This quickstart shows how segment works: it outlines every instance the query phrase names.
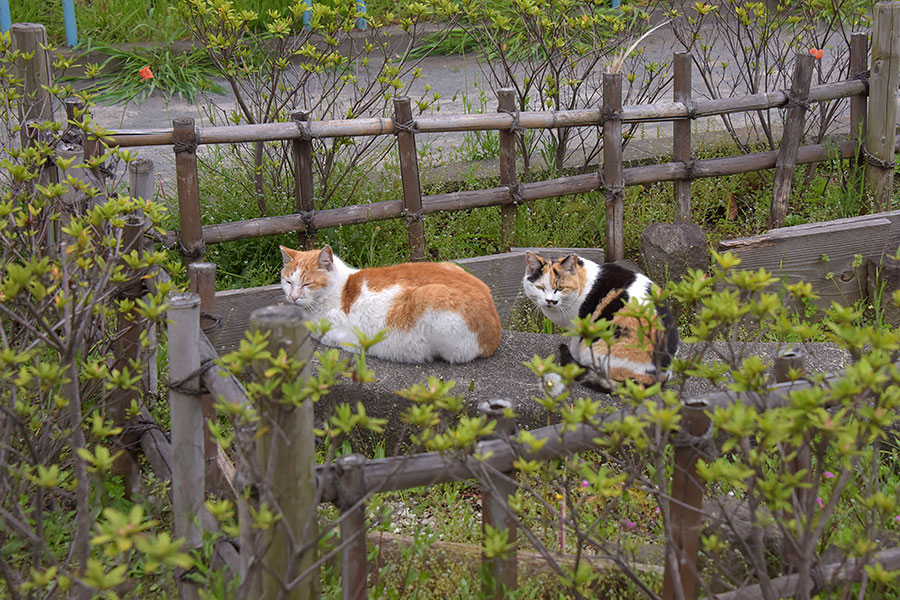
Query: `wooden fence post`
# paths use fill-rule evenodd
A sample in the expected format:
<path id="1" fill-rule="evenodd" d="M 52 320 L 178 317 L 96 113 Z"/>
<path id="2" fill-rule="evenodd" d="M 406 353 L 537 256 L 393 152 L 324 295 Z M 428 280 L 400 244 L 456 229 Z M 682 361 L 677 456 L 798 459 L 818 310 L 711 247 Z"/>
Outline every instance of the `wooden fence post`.
<path id="1" fill-rule="evenodd" d="M 257 443 L 257 461 L 264 478 L 261 482 L 260 499 L 272 509 L 278 508 L 281 518 L 266 531 L 259 550 L 264 554 L 256 556 L 265 565 L 262 577 L 262 598 L 272 600 L 276 598 L 305 599 L 317 597 L 319 577 L 315 571 L 286 590 L 281 581 L 290 582 L 299 574 L 315 564 L 317 527 L 313 405 L 309 400 L 296 407 L 273 400 L 260 405 L 260 436 Z M 293 305 L 263 307 L 250 314 L 250 328 L 255 331 L 269 332 L 269 351 L 276 355 L 283 349 L 291 359 L 307 362 L 302 376 L 308 376 L 313 346 L 304 322 L 302 309 Z M 262 364 L 255 366 L 259 374 L 269 366 Z"/>
<path id="2" fill-rule="evenodd" d="M 483 563 L 487 566 L 491 576 L 485 583 L 484 593 L 487 598 L 504 599 L 517 587 L 517 556 L 515 546 L 517 539 L 517 531 L 516 518 L 508 504 L 508 497 L 516 492 L 515 482 L 506 474 L 493 476 L 489 475 L 481 490 L 482 500 L 483 535 L 487 525 L 498 531 L 508 530 L 508 543 L 514 546 L 509 555 L 492 558 L 483 558 Z M 497 399 L 483 402 L 479 405 L 479 411 L 490 419 L 497 419 L 496 435 L 507 439 L 515 435 L 516 427 L 514 419 L 505 415 L 513 406 L 509 400 Z"/>
<path id="3" fill-rule="evenodd" d="M 516 245 L 517 233 L 517 218 L 518 206 L 521 201 L 516 170 L 516 149 L 518 130 L 519 126 L 515 103 L 515 90 L 511 88 L 503 88 L 498 91 L 498 111 L 510 114 L 514 117 L 513 125 L 508 129 L 499 131 L 500 154 L 499 158 L 500 176 L 500 184 L 508 187 L 510 191 L 510 201 L 501 205 L 501 252 L 509 252 L 511 246 Z"/>
<path id="4" fill-rule="evenodd" d="M 396 97 L 394 101 L 394 127 L 398 142 L 398 146 L 403 194 L 403 209 L 408 233 L 410 248 L 410 257 L 412 261 L 421 261 L 425 260 L 424 214 L 422 210 L 422 204 L 420 182 L 415 141 L 416 124 L 412 116 L 410 99 L 406 97 Z"/>
<path id="5" fill-rule="evenodd" d="M 674 55 L 673 100 L 684 104 L 693 110 L 692 98 L 692 57 L 690 52 L 681 52 Z M 673 161 L 680 161 L 685 163 L 690 173 L 692 148 L 691 130 L 694 120 L 690 118 L 682 119 L 673 121 Z M 675 211 L 674 219 L 676 223 L 691 222 L 691 179 L 675 180 L 673 186 L 674 191 Z"/>
<path id="6" fill-rule="evenodd" d="M 174 145 L 180 228 L 180 250 L 186 263 L 201 261 L 206 250 L 202 234 L 202 226 L 196 153 L 199 141 L 199 136 L 195 129 L 193 118 L 173 119 Z"/>
<path id="7" fill-rule="evenodd" d="M 606 253 L 608 262 L 624 259 L 624 215 L 623 211 L 624 195 L 622 117 L 622 73 L 603 73 L 603 104 L 602 115 L 603 137 L 603 186 L 606 209 Z"/>
<path id="8" fill-rule="evenodd" d="M 797 163 L 797 154 L 804 131 L 811 79 L 815 58 L 807 53 L 798 53 L 795 58 L 795 62 L 791 88 L 787 94 L 788 98 L 784 129 L 776 162 L 773 195 L 768 222 L 768 229 L 783 227 L 787 213 L 794 171 Z"/>
<path id="9" fill-rule="evenodd" d="M 312 218 L 315 210 L 313 181 L 313 173 L 312 144 L 308 132 L 309 113 L 302 110 L 295 110 L 289 115 L 304 135 L 291 141 L 294 171 L 294 189 L 297 213 L 303 216 L 306 228 L 304 231 L 297 231 L 299 248 L 307 250 L 317 247 L 317 240 Z"/>
<path id="10" fill-rule="evenodd" d="M 675 448 L 671 495 L 673 500 L 669 504 L 669 526 L 671 530 L 671 544 L 667 541 L 662 600 L 673 600 L 680 597 L 689 600 L 697 598 L 698 577 L 697 558 L 699 549 L 704 485 L 697 475 L 696 468 L 697 459 L 702 457 L 704 446 L 709 444 L 710 420 L 704 411 L 705 405 L 691 405 L 686 403 L 682 409 L 681 429 L 672 438 L 672 443 Z M 675 590 L 681 590 L 681 597 Z"/>
<path id="11" fill-rule="evenodd" d="M 342 600 L 365 600 L 367 596 L 367 578 L 368 572 L 367 559 L 365 503 L 363 501 L 366 495 L 365 472 L 366 459 L 363 455 L 353 454 L 338 458 L 335 466 L 337 478 L 336 485 L 338 496 L 337 505 L 342 514 L 341 527 L 342 561 L 341 565 L 342 581 Z"/>
<path id="12" fill-rule="evenodd" d="M 215 320 L 215 280 L 216 264 L 207 262 L 200 262 L 187 265 L 187 273 L 191 292 L 200 295 L 200 323 L 201 329 L 211 342 L 215 343 L 215 329 L 218 324 Z M 207 491 L 219 493 L 223 492 L 229 488 L 222 477 L 217 461 L 218 455 L 218 445 L 208 429 L 208 421 L 216 421 L 215 402 L 214 397 L 210 394 L 203 394 L 199 399 L 203 415 L 204 424 L 203 429 L 205 465 L 205 479 Z"/>
<path id="13" fill-rule="evenodd" d="M 197 399 L 199 387 L 199 336 L 200 298 L 197 294 L 173 292 L 169 294 L 168 327 L 169 377 L 169 392 L 171 435 L 173 449 L 172 480 L 172 500 L 175 537 L 185 537 L 185 549 L 189 551 L 199 548 L 201 544 L 201 530 L 195 523 L 203 507 L 205 491 L 204 483 L 204 459 L 203 438 L 197 434 L 203 429 L 202 409 Z M 180 587 L 181 597 L 196 598 L 197 594 L 195 586 L 181 579 Z"/>
<path id="14" fill-rule="evenodd" d="M 22 124 L 34 120 L 40 122 L 52 120 L 53 116 L 52 96 L 47 90 L 51 82 L 51 74 L 49 56 L 44 47 L 48 45 L 45 26 L 37 23 L 14 23 L 11 27 L 12 48 L 21 52 L 32 54 L 32 58 L 27 60 L 20 57 L 16 62 L 17 77 L 22 79 L 22 99 L 19 106 L 19 119 Z M 24 127 L 22 133 L 22 144 L 26 145 Z"/>
<path id="15" fill-rule="evenodd" d="M 118 441 L 124 451 L 115 462 L 113 472 L 122 476 L 125 487 L 125 493 L 128 498 L 136 491 L 140 478 L 140 470 L 131 452 L 139 442 L 138 435 L 128 432 L 129 420 L 126 416 L 132 401 L 140 401 L 141 390 L 115 390 L 110 396 L 110 412 L 114 426 L 126 429 Z M 141 317 L 133 310 L 127 313 L 117 312 L 117 329 L 114 344 L 115 368 L 119 369 L 130 368 L 129 361 L 139 361 L 141 353 Z M 122 239 L 122 248 L 125 253 L 135 250 L 140 254 L 143 250 L 143 233 L 144 219 L 136 214 L 126 218 Z M 128 298 L 135 299 L 143 294 L 143 284 L 141 278 L 135 277 L 132 281 L 121 289 L 120 298 Z"/>
<path id="16" fill-rule="evenodd" d="M 866 171 L 867 186 L 872 196 L 875 212 L 891 210 L 897 119 L 897 92 L 900 81 L 900 2 L 879 2 L 875 7 L 875 16 L 872 37 L 872 51 L 865 152 L 867 160 Z"/>

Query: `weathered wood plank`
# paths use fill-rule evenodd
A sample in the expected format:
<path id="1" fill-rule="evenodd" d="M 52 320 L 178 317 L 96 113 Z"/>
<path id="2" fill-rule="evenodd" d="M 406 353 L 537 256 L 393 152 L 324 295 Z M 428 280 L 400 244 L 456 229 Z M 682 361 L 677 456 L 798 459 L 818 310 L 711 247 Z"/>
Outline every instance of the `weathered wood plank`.
<path id="1" fill-rule="evenodd" d="M 851 304 L 866 295 L 866 259 L 881 256 L 892 228 L 892 220 L 879 215 L 871 215 L 822 223 L 808 224 L 773 230 L 763 235 L 719 242 L 719 252 L 729 251 L 742 259 L 741 269 L 753 269 L 764 268 L 788 284 L 804 281 L 809 282 L 821 298 L 815 302 L 819 307 L 827 307 L 834 301 L 844 304 Z M 856 254 L 862 255 L 863 259 L 861 266 L 853 267 Z"/>
<path id="2" fill-rule="evenodd" d="M 215 307 L 217 316 L 222 320 L 215 345 L 220 354 L 237 348 L 249 326 L 249 317 L 253 310 L 270 305 L 282 303 L 284 299 L 284 293 L 279 283 L 274 285 L 217 292 L 215 299 Z"/>

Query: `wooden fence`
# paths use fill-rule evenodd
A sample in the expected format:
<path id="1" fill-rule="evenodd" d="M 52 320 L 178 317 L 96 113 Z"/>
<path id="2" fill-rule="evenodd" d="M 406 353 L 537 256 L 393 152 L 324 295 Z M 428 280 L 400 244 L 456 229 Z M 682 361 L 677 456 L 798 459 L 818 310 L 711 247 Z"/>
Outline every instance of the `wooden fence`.
<path id="1" fill-rule="evenodd" d="M 269 430 L 259 442 L 260 452 L 291 462 L 291 476 L 261 482 L 273 488 L 274 498 L 292 498 L 291 525 L 295 534 L 314 518 L 317 504 L 331 501 L 340 509 L 340 549 L 344 600 L 366 599 L 367 561 L 365 504 L 374 493 L 476 479 L 482 487 L 483 523 L 508 532 L 510 543 L 516 540 L 517 520 L 506 499 L 516 491 L 514 460 L 553 460 L 598 447 L 601 424 L 618 420 L 632 413 L 621 410 L 598 417 L 597 426 L 550 426 L 531 431 L 532 436 L 545 442 L 535 451 L 514 442 L 515 424 L 503 415 L 510 401 L 483 402 L 481 412 L 498 422 L 495 437 L 478 442 L 471 452 L 463 455 L 434 452 L 370 460 L 358 455 L 345 456 L 328 465 L 316 465 L 312 452 L 297 454 L 296 440 L 313 440 L 312 406 L 308 403 L 296 418 L 267 422 Z M 175 466 L 172 470 L 176 534 L 199 543 L 201 522 L 195 519 L 204 499 L 203 471 L 207 458 L 202 443 L 198 443 L 196 423 L 202 421 L 202 408 L 193 391 L 202 388 L 228 402 L 243 406 L 248 400 L 240 382 L 212 362 L 217 356 L 209 340 L 200 331 L 200 297 L 196 294 L 173 294 L 170 298 L 169 365 L 179 365 L 179 372 L 169 371 L 174 389 L 172 402 L 182 413 L 171 421 L 173 445 L 183 437 L 187 441 L 174 448 Z M 787 352 L 776 358 L 774 371 L 777 383 L 767 394 L 715 393 L 684 401 L 681 425 L 684 434 L 673 438 L 675 468 L 666 497 L 673 536 L 666 547 L 662 598 L 697 598 L 699 585 L 697 563 L 701 528 L 703 483 L 696 475 L 697 460 L 707 456 L 708 443 L 702 443 L 709 431 L 709 414 L 738 400 L 762 410 L 786 405 L 790 392 L 814 385 L 808 380 L 786 381 L 789 369 L 803 369 L 803 353 Z M 306 331 L 299 323 L 294 305 L 258 309 L 250 319 L 255 329 L 270 332 L 270 342 L 301 361 L 312 357 Z M 511 590 L 517 586 L 517 556 L 514 552 L 502 558 L 484 559 L 498 586 L 491 589 L 490 597 L 504 598 L 503 586 Z M 846 562 L 821 567 L 833 583 L 860 576 L 861 569 L 851 569 Z M 255 544 L 249 531 L 242 531 L 240 563 L 246 576 L 247 549 L 273 547 L 272 543 Z M 771 580 L 772 587 L 786 598 L 795 594 L 796 575 Z M 900 549 L 888 549 L 874 557 L 886 569 L 900 568 Z M 717 598 L 762 598 L 755 585 L 717 596 Z M 319 534 L 314 530 L 295 540 L 295 549 Z M 801 456 L 792 468 L 809 470 Z M 823 385 L 829 386 L 837 375 L 826 377 Z M 271 598 L 280 590 L 269 587 Z"/>
<path id="2" fill-rule="evenodd" d="M 774 168 L 776 172 L 769 227 L 783 225 L 795 165 L 822 161 L 834 157 L 865 157 L 866 173 L 878 207 L 889 207 L 896 137 L 893 133 L 896 116 L 898 49 L 889 41 L 900 36 L 900 18 L 893 18 L 900 6 L 887 2 L 877 5 L 871 71 L 867 71 L 867 33 L 852 33 L 850 47 L 850 79 L 810 87 L 814 58 L 808 54 L 797 54 L 791 89 L 722 99 L 691 98 L 691 55 L 685 52 L 674 56 L 674 100 L 644 105 L 622 105 L 622 73 L 603 74 L 603 106 L 582 110 L 515 112 L 510 109 L 511 90 L 499 90 L 497 114 L 412 117 L 409 98 L 396 98 L 393 117 L 309 122 L 304 111 L 294 111 L 291 122 L 197 128 L 192 119 L 176 119 L 171 130 L 113 132 L 105 141 L 118 146 L 174 145 L 181 230 L 167 234 L 167 243 L 178 246 L 188 262 L 201 261 L 207 244 L 292 232 L 309 233 L 319 229 L 389 219 L 405 218 L 412 260 L 423 260 L 425 247 L 423 217 L 438 212 L 500 206 L 504 244 L 514 244 L 515 207 L 523 202 L 602 190 L 606 205 L 606 253 L 609 261 L 624 258 L 623 187 L 674 180 L 675 220 L 686 221 L 691 219 L 690 183 L 693 179 L 723 176 Z M 196 156 L 197 146 L 208 144 L 278 141 L 290 141 L 293 147 L 296 205 L 295 214 L 202 225 Z M 331 137 L 396 135 L 403 191 L 402 199 L 323 210 L 314 208 L 311 140 Z M 417 133 L 481 131 L 500 131 L 500 187 L 422 196 L 415 142 Z M 603 165 L 598 172 L 527 183 L 517 181 L 515 133 L 525 129 L 581 127 L 602 127 Z M 690 122 L 696 118 L 772 109 L 786 109 L 784 136 L 779 150 L 715 159 L 692 158 Z M 624 168 L 622 125 L 674 121 L 673 162 Z M 846 139 L 835 144 L 800 145 L 808 104 L 850 97 L 850 131 Z"/>

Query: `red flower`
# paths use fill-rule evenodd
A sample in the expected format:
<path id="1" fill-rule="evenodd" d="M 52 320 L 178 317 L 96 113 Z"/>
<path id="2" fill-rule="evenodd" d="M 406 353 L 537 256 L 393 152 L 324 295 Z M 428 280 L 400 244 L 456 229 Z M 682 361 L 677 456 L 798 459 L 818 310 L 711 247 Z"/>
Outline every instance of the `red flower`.
<path id="1" fill-rule="evenodd" d="M 824 49 L 809 48 L 809 53 L 817 60 L 821 59 L 823 57 L 824 53 Z"/>
<path id="2" fill-rule="evenodd" d="M 144 66 L 139 72 L 140 75 L 142 79 L 150 79 L 154 78 L 154 76 L 149 66 Z"/>

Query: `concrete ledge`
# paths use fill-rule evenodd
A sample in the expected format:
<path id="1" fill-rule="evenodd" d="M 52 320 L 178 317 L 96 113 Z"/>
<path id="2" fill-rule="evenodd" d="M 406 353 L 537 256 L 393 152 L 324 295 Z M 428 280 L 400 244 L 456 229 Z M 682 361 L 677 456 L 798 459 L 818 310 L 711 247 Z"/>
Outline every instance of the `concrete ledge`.
<path id="1" fill-rule="evenodd" d="M 467 415 L 477 415 L 478 402 L 502 398 L 511 400 L 516 408 L 520 428 L 532 429 L 548 425 L 546 410 L 531 398 L 542 395 L 539 380 L 523 363 L 531 360 L 535 354 L 545 357 L 552 353 L 558 356 L 557 348 L 560 342 L 569 339 L 562 336 L 527 333 L 504 330 L 499 348 L 494 356 L 459 365 L 438 362 L 416 365 L 397 363 L 371 358 L 366 362 L 375 372 L 377 382 L 363 386 L 342 384 L 335 387 L 330 394 L 316 405 L 316 416 L 319 422 L 330 414 L 336 404 L 362 402 L 370 416 L 388 419 L 384 439 L 386 453 L 391 454 L 397 441 L 407 438 L 402 416 L 410 403 L 395 392 L 434 376 L 457 382 L 453 393 L 466 399 Z M 807 371 L 811 373 L 836 371 L 842 368 L 845 354 L 833 344 L 807 344 Z M 794 344 L 761 343 L 740 345 L 740 353 L 744 355 L 761 355 L 770 363 L 779 351 Z M 616 398 L 577 385 L 572 396 L 594 397 L 605 406 L 620 407 Z M 685 383 L 685 395 L 693 396 L 714 390 L 706 381 L 691 379 Z M 726 348 L 726 344 L 716 344 L 715 349 L 721 352 Z M 689 350 L 683 346 L 679 353 Z"/>

